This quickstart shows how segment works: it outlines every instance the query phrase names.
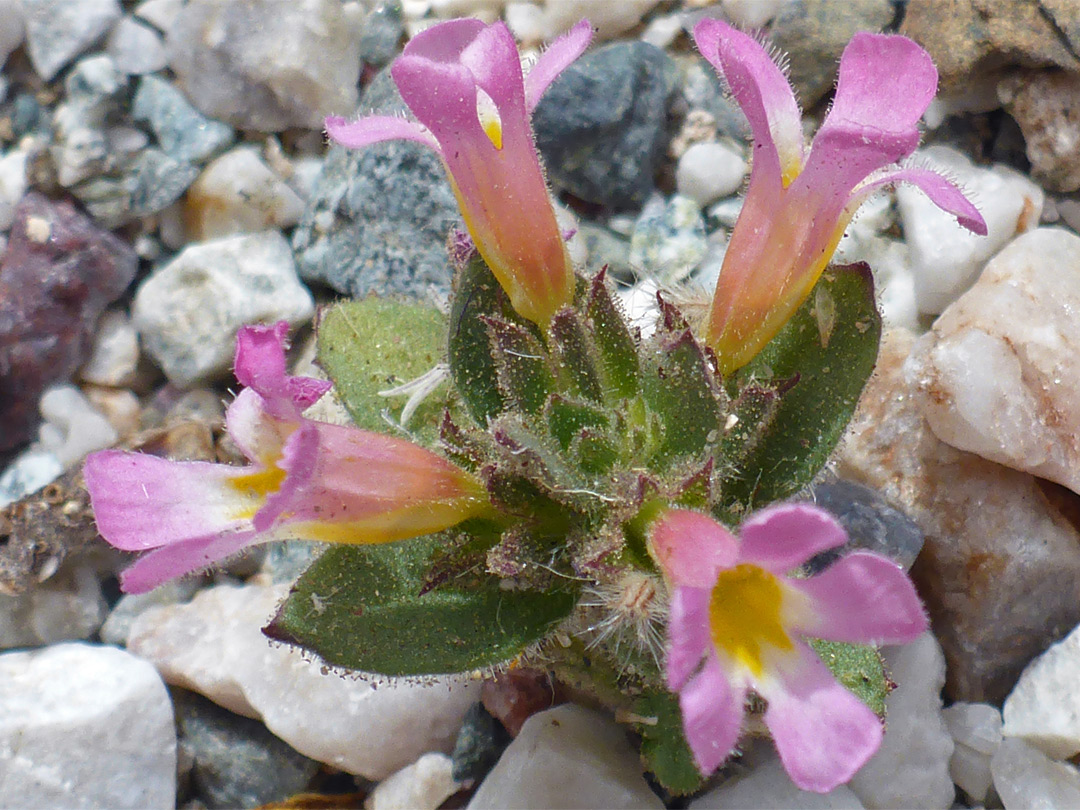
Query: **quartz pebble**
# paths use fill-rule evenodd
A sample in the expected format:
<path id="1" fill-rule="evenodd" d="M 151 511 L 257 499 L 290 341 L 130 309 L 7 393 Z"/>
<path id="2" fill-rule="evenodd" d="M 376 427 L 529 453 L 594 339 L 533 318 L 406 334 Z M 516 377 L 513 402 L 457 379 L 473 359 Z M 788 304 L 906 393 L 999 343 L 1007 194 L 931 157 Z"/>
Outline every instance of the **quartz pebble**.
<path id="1" fill-rule="evenodd" d="M 1002 740 L 1002 716 L 1000 710 L 986 703 L 957 702 L 945 709 L 943 715 L 947 727 L 954 741 L 954 749 L 949 766 L 950 774 L 955 784 L 960 787 L 974 804 L 986 804 L 992 783 L 991 760 Z"/>
<path id="2" fill-rule="evenodd" d="M 138 335 L 127 314 L 119 309 L 106 312 L 100 320 L 94 337 L 90 356 L 79 370 L 81 380 L 98 385 L 118 387 L 128 385 L 132 382 L 136 374 L 139 358 Z"/>
<path id="3" fill-rule="evenodd" d="M 920 407 L 937 436 L 952 446 L 1056 482 L 1080 493 L 1080 403 L 1075 394 L 1080 388 L 1080 361 L 1074 348 L 1080 341 L 1080 326 L 1075 315 L 1080 306 L 1080 237 L 1062 228 L 1040 228 L 1016 238 L 989 263 L 976 284 L 948 308 L 916 346 L 909 363 L 909 372 L 917 384 Z"/>
<path id="4" fill-rule="evenodd" d="M 94 325 L 106 306 L 120 296 L 135 276 L 137 260 L 130 246 L 95 224 L 68 202 L 53 202 L 35 192 L 29 192 L 19 204 L 6 251 L 0 259 L 0 386 L 6 394 L 0 402 L 0 451 L 14 447 L 30 438 L 38 422 L 37 401 L 46 388 L 56 381 L 67 379 L 87 357 Z"/>
<path id="5" fill-rule="evenodd" d="M 725 144 L 710 141 L 692 144 L 679 159 L 676 171 L 676 183 L 679 193 L 690 198 L 703 207 L 717 200 L 735 193 L 742 185 L 748 167 L 740 152 Z"/>
<path id="6" fill-rule="evenodd" d="M 164 45 L 161 36 L 150 27 L 129 17 L 123 17 L 109 34 L 106 51 L 120 70 L 130 75 L 152 73 L 163 69 L 167 62 Z"/>
<path id="7" fill-rule="evenodd" d="M 462 787 L 452 778 L 453 762 L 445 753 L 426 753 L 415 762 L 392 775 L 378 784 L 373 792 L 365 801 L 364 810 L 434 810 Z"/>
<path id="8" fill-rule="evenodd" d="M 724 783 L 720 786 L 705 793 L 690 802 L 688 810 L 861 810 L 864 806 L 848 786 L 842 785 L 825 794 L 820 794 L 802 790 L 794 785 L 779 759 L 774 756 L 763 763 L 759 764 L 746 776 Z"/>
<path id="9" fill-rule="evenodd" d="M 135 7 L 134 15 L 150 23 L 162 32 L 167 32 L 171 27 L 177 16 L 187 0 L 144 0 Z"/>
<path id="10" fill-rule="evenodd" d="M 223 120 L 239 128 L 270 132 L 293 127 L 320 129 L 327 114 L 350 114 L 356 107 L 360 68 L 359 45 L 354 26 L 340 0 L 265 0 L 259 3 L 235 3 L 218 0 L 192 0 L 181 9 L 167 32 L 166 45 L 170 66 L 188 97 L 206 115 Z"/>
<path id="11" fill-rule="evenodd" d="M 231 237 L 191 246 L 139 285 L 131 315 L 146 350 L 162 368 L 172 383 L 187 388 L 225 374 L 231 366 L 236 331 L 247 323 L 287 320 L 293 327 L 304 323 L 314 315 L 314 304 L 310 294 L 298 281 L 289 244 L 279 232 L 268 231 L 257 234 Z"/>
<path id="12" fill-rule="evenodd" d="M 746 30 L 762 28 L 794 0 L 721 0 L 721 5 L 725 17 L 734 24 Z"/>
<path id="13" fill-rule="evenodd" d="M 60 69 L 81 53 L 106 32 L 121 15 L 120 0 L 23 0 L 22 5 L 25 21 L 27 46 L 32 64 L 40 77 L 47 81 L 53 78 Z"/>
<path id="14" fill-rule="evenodd" d="M 165 686 L 150 664 L 116 648 L 79 644 L 62 644 L 39 651 L 6 653 L 0 657 L 0 760 L 4 763 L 0 789 L 0 807 L 111 808 L 115 810 L 164 810 L 175 806 L 176 774 L 176 744 L 172 707 Z"/>
<path id="15" fill-rule="evenodd" d="M 22 43 L 25 31 L 23 11 L 20 0 L 0 0 L 0 67 L 2 67 L 8 56 Z"/>
<path id="16" fill-rule="evenodd" d="M 1037 479 L 941 443 L 928 426 L 903 368 L 915 336 L 896 331 L 885 334 L 875 375 L 869 381 L 837 459 L 836 474 L 875 488 L 916 522 L 926 535 L 925 546 L 910 572 L 928 609 L 948 664 L 946 688 L 953 700 L 1002 702 L 1029 660 L 1080 623 L 1080 535 L 1051 501 Z"/>
<path id="17" fill-rule="evenodd" d="M 287 228 L 296 224 L 304 210 L 304 203 L 289 186 L 265 164 L 254 147 L 234 148 L 211 162 L 191 187 L 183 204 L 184 223 L 188 238 L 194 242 L 275 228 Z"/>
<path id="18" fill-rule="evenodd" d="M 51 482 L 64 472 L 64 467 L 60 460 L 52 453 L 39 446 L 31 446 L 16 457 L 0 474 L 0 508 L 20 499 L 29 494 L 37 491 Z"/>
<path id="19" fill-rule="evenodd" d="M 686 278 L 704 257 L 708 247 L 704 223 L 699 206 L 691 198 L 677 195 L 666 201 L 657 194 L 646 204 L 635 224 L 630 244 L 629 264 L 640 277 L 656 279 L 662 286 L 672 285 Z"/>
<path id="20" fill-rule="evenodd" d="M 596 2 L 592 0 L 544 0 L 544 2 L 513 2 L 506 4 L 506 22 L 519 40 L 535 43 L 549 41 L 566 31 L 583 18 L 587 18 L 595 29 L 597 40 L 609 39 L 634 28 L 648 11 L 658 4 L 658 0 L 620 0 L 616 2 Z M 449 5 L 444 2 L 438 5 Z"/>
<path id="21" fill-rule="evenodd" d="M 888 674 L 897 686 L 886 698 L 886 732 L 879 750 L 853 777 L 848 785 L 866 808 L 914 807 L 945 810 L 952 805 L 955 791 L 948 767 L 954 746 L 943 719 L 940 693 L 945 680 L 945 660 L 940 647 L 932 633 L 926 632 L 910 644 L 885 647 L 882 652 Z"/>
<path id="22" fill-rule="evenodd" d="M 664 804 L 649 788 L 644 779 L 637 753 L 628 742 L 624 729 L 607 717 L 574 704 L 567 704 L 532 715 L 474 795 L 468 806 L 469 810 L 512 807 L 521 808 L 663 808 Z"/>
<path id="23" fill-rule="evenodd" d="M 116 431 L 103 414 L 97 411 L 84 395 L 74 386 L 65 384 L 52 387 L 43 394 L 39 407 L 45 421 L 39 430 L 39 441 L 41 446 L 56 457 L 66 469 L 80 462 L 90 452 L 112 446 L 119 438 Z"/>
<path id="24" fill-rule="evenodd" d="M 14 149 L 0 157 L 0 231 L 5 231 L 11 227 L 14 217 L 15 208 L 27 190 L 27 166 L 30 155 L 27 150 Z"/>
<path id="25" fill-rule="evenodd" d="M 124 594 L 114 606 L 98 632 L 103 643 L 121 646 L 126 646 L 129 633 L 136 617 L 150 608 L 160 606 L 188 602 L 198 590 L 202 583 L 197 579 L 188 578 L 171 580 L 148 592 L 137 594 Z"/>
<path id="26" fill-rule="evenodd" d="M 1037 227 L 1046 195 L 1031 180 L 1004 166 L 996 165 L 988 169 L 975 167 L 965 155 L 947 146 L 933 146 L 915 153 L 915 162 L 925 162 L 943 171 L 962 188 L 978 207 L 988 226 L 988 236 L 979 236 L 958 225 L 953 216 L 941 210 L 917 188 L 900 185 L 895 193 L 915 276 L 917 305 L 921 313 L 938 314 L 972 284 L 988 259 L 1018 234 Z"/>
<path id="27" fill-rule="evenodd" d="M 87 565 L 80 565 L 73 559 L 45 582 L 33 585 L 24 593 L 14 596 L 0 595 L 0 649 L 19 647 L 35 647 L 64 641 L 86 639 L 95 633 L 102 624 L 108 612 L 98 579 L 97 572 Z"/>
<path id="28" fill-rule="evenodd" d="M 384 779 L 430 750 L 450 752 L 466 709 L 476 701 L 479 686 L 460 677 L 434 678 L 424 683 L 403 679 L 346 677 L 326 670 L 320 662 L 287 647 L 271 644 L 261 631 L 290 586 L 219 586 L 201 591 L 189 604 L 150 608 L 136 617 L 128 637 L 128 649 L 155 664 L 167 682 L 196 691 L 235 713 L 261 719 L 271 731 L 303 755 L 372 780 Z"/>
<path id="29" fill-rule="evenodd" d="M 1080 161 L 1076 158 L 1080 148 L 1080 134 L 1075 123 L 1080 110 L 1080 77 L 1073 73 L 1038 70 L 1026 71 L 1006 78 L 998 86 L 999 98 L 1023 131 L 1026 153 L 1032 165 L 1032 174 L 1048 191 L 1071 192 L 1080 189 Z"/>
<path id="30" fill-rule="evenodd" d="M 1080 807 L 1080 772 L 1069 764 L 1053 761 L 1042 752 L 1020 739 L 1005 738 L 990 761 L 995 787 L 1005 810 L 1051 810 Z"/>
<path id="31" fill-rule="evenodd" d="M 1026 668 L 1004 705 L 1004 735 L 1021 738 L 1054 759 L 1067 759 L 1080 752 L 1080 695 L 1077 690 L 1076 677 L 1080 669 L 1080 627 L 1060 642 L 1051 646 Z"/>

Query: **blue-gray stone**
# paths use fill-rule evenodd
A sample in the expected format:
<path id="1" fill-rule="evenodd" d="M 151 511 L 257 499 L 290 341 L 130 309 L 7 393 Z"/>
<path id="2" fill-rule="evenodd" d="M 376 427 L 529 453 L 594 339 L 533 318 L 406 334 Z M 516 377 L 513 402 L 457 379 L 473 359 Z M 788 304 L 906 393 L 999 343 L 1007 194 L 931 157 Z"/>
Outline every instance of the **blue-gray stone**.
<path id="1" fill-rule="evenodd" d="M 677 83 L 677 67 L 663 51 L 646 42 L 616 42 L 591 51 L 569 66 L 550 86 L 535 111 L 533 122 L 538 145 L 552 182 L 585 201 L 620 208 L 639 206 L 650 194 L 669 139 L 669 113 Z"/>
<path id="2" fill-rule="evenodd" d="M 492 768 L 511 741 L 510 735 L 502 724 L 488 712 L 482 703 L 478 702 L 467 710 L 457 737 L 452 755 L 452 775 L 455 781 L 460 782 L 472 781 L 479 782 Z"/>
<path id="3" fill-rule="evenodd" d="M 132 102 L 132 115 L 135 120 L 148 123 L 163 151 L 177 161 L 195 163 L 203 162 L 232 143 L 235 133 L 227 124 L 207 118 L 192 106 L 180 90 L 165 79 L 152 75 L 148 75 L 141 78 Z"/>
<path id="4" fill-rule="evenodd" d="M 848 533 L 850 542 L 841 547 L 818 554 L 805 565 L 809 574 L 813 574 L 822 570 L 845 553 L 857 549 L 864 549 L 881 554 L 897 562 L 906 570 L 910 569 L 925 542 L 923 533 L 911 518 L 889 505 L 881 494 L 863 485 L 843 480 L 815 485 L 813 492 L 814 502 L 835 516 Z"/>
<path id="5" fill-rule="evenodd" d="M 391 141 L 352 151 L 336 145 L 330 148 L 292 242 L 300 273 L 305 280 L 321 282 L 344 294 L 359 298 L 371 292 L 420 294 L 430 287 L 446 294 L 450 289 L 451 267 L 446 248 L 451 226 L 460 226 L 460 215 L 441 160 L 434 151 L 410 141 Z M 361 113 L 399 114 L 405 107 L 386 69 L 369 85 L 361 101 Z"/>
<path id="6" fill-rule="evenodd" d="M 159 212 L 178 200 L 199 174 L 198 168 L 157 149 L 146 149 L 140 153 L 128 167 L 126 183 L 131 199 L 130 208 L 132 215 L 139 217 Z"/>
<path id="7" fill-rule="evenodd" d="M 359 41 L 360 56 L 362 63 L 373 67 L 380 68 L 388 64 L 398 54 L 399 44 L 405 34 L 401 5 L 398 0 L 390 0 L 380 4 L 370 11 L 365 18 L 362 32 Z"/>
<path id="8" fill-rule="evenodd" d="M 192 796 L 209 808 L 252 808 L 282 801 L 305 790 L 319 768 L 318 763 L 300 754 L 272 733 L 259 721 L 233 714 L 199 695 L 178 690 L 174 695 L 180 744 L 194 760 L 190 775 Z"/>
<path id="9" fill-rule="evenodd" d="M 715 121 L 718 134 L 727 136 L 739 141 L 748 140 L 751 135 L 749 124 L 741 109 L 727 92 L 717 71 L 701 56 L 695 53 L 676 57 L 680 78 L 679 92 L 685 105 L 684 113 L 690 110 L 701 110 L 710 114 Z"/>

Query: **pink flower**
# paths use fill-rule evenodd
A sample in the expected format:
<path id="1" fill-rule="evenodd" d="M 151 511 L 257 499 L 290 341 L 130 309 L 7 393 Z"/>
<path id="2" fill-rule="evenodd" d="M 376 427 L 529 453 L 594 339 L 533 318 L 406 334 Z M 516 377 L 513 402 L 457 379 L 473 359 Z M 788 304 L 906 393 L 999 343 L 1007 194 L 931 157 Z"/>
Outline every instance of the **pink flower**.
<path id="1" fill-rule="evenodd" d="M 395 117 L 371 116 L 351 124 L 332 116 L 325 121 L 330 138 L 352 149 L 389 139 L 411 139 L 435 149 L 443 159 L 468 230 L 482 256 L 520 314 L 545 327 L 558 309 L 572 301 L 574 272 L 554 214 L 528 119 L 544 91 L 561 71 L 584 51 L 593 33 L 586 20 L 551 45 L 524 78 L 514 38 L 503 22 L 488 26 L 473 18 L 438 23 L 410 40 L 390 71 L 403 98 L 421 124 Z"/>
<path id="2" fill-rule="evenodd" d="M 982 216 L 955 186 L 933 171 L 894 165 L 912 153 L 919 143 L 918 122 L 937 90 L 937 72 L 927 52 L 906 37 L 856 33 L 842 55 L 834 102 L 810 148 L 805 151 L 798 105 L 784 75 L 758 42 L 717 19 L 705 19 L 694 28 L 694 37 L 702 54 L 720 72 L 749 121 L 753 137 L 753 164 L 746 198 L 728 246 L 713 301 L 706 342 L 719 354 L 721 370 L 726 373 L 745 365 L 778 331 L 805 299 L 824 270 L 856 209 L 876 188 L 904 181 L 920 187 L 938 206 L 957 217 L 958 223 L 979 234 L 988 232 Z"/>
<path id="3" fill-rule="evenodd" d="M 649 548 L 672 588 L 666 667 L 667 687 L 679 693 L 685 736 L 701 772 L 708 775 L 725 761 L 739 737 L 746 693 L 751 688 L 768 703 L 764 717 L 789 776 L 802 789 L 824 793 L 849 780 L 879 747 L 883 727 L 876 714 L 837 681 L 803 639 L 814 638 L 857 643 L 895 643 L 911 641 L 926 629 L 928 623 L 913 586 L 900 567 L 884 557 L 863 550 L 850 553 L 818 575 L 807 579 L 790 578 L 785 574 L 818 553 L 847 541 L 845 531 L 827 512 L 807 504 L 785 504 L 765 509 L 744 522 L 738 538 L 708 516 L 687 510 L 668 510 L 652 526 Z"/>
<path id="4" fill-rule="evenodd" d="M 140 592 L 229 556 L 250 545 L 271 540 L 298 539 L 351 543 L 382 543 L 442 530 L 488 508 L 482 485 L 468 473 L 422 447 L 385 435 L 305 419 L 300 413 L 329 390 L 330 382 L 285 375 L 284 343 L 289 324 L 282 322 L 273 327 L 246 327 L 238 333 L 235 372 L 244 389 L 229 407 L 226 419 L 228 433 L 252 464 L 240 467 L 202 462 L 171 461 L 150 455 L 111 450 L 94 453 L 86 459 L 84 473 L 100 534 L 113 546 L 127 551 L 148 551 L 122 574 L 122 585 L 127 592 Z"/>

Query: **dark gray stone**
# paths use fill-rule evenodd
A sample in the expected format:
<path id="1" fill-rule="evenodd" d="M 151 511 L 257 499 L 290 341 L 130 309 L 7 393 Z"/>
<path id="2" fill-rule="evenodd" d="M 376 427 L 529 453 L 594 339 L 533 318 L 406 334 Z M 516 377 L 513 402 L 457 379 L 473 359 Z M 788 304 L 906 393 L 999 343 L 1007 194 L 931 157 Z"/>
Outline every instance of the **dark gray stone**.
<path id="1" fill-rule="evenodd" d="M 834 88 L 838 61 L 845 47 L 855 33 L 862 31 L 878 32 L 891 24 L 896 14 L 896 10 L 891 0 L 846 0 L 840 3 L 833 0 L 795 0 L 774 19 L 770 36 L 772 43 L 787 55 L 790 80 L 804 109 L 810 109 Z"/>
<path id="2" fill-rule="evenodd" d="M 232 143 L 235 133 L 227 124 L 207 118 L 190 104 L 181 91 L 169 82 L 156 76 L 150 75 L 141 78 L 132 102 L 132 115 L 135 120 L 147 122 L 154 134 L 162 150 L 177 161 L 197 163 L 203 162 Z"/>
<path id="3" fill-rule="evenodd" d="M 440 158 L 433 151 L 413 142 L 391 141 L 352 151 L 336 145 L 330 148 L 292 242 L 300 273 L 305 280 L 323 282 L 342 294 L 358 297 L 371 293 L 419 293 L 430 287 L 448 293 L 452 269 L 445 249 L 451 226 L 460 225 L 460 215 Z M 398 114 L 405 107 L 386 69 L 374 78 L 361 101 L 361 113 Z"/>
<path id="4" fill-rule="evenodd" d="M 924 534 L 913 520 L 888 504 L 882 495 L 866 486 L 849 481 L 838 481 L 816 485 L 813 492 L 815 503 L 835 516 L 848 533 L 850 540 L 844 546 L 818 554 L 805 565 L 809 574 L 818 573 L 845 553 L 857 549 L 869 550 L 893 559 L 907 570 L 911 568 L 924 543 Z"/>
<path id="5" fill-rule="evenodd" d="M 502 724 L 488 712 L 482 703 L 478 702 L 467 710 L 452 753 L 452 775 L 455 781 L 462 782 L 472 781 L 479 782 L 492 768 L 511 741 L 510 735 Z"/>
<path id="6" fill-rule="evenodd" d="M 703 57 L 695 53 L 676 57 L 680 78 L 679 92 L 685 106 L 684 112 L 691 110 L 702 110 L 710 114 L 715 120 L 718 134 L 728 136 L 737 140 L 748 140 L 751 135 L 749 125 L 741 109 L 728 94 L 718 73 Z"/>
<path id="7" fill-rule="evenodd" d="M 300 754 L 274 735 L 259 721 L 233 714 L 199 695 L 178 690 L 174 695 L 180 746 L 188 753 L 193 761 L 190 775 L 193 798 L 200 800 L 208 808 L 251 808 L 282 801 L 305 790 L 319 768 L 319 763 Z"/>
<path id="8" fill-rule="evenodd" d="M 398 53 L 398 46 L 405 33 L 401 5 L 397 0 L 392 0 L 380 4 L 370 11 L 366 17 L 359 44 L 361 62 L 372 67 L 380 68 L 388 64 Z"/>
<path id="9" fill-rule="evenodd" d="M 537 140 L 552 182 L 583 200 L 613 207 L 636 207 L 644 201 L 654 188 L 654 176 L 661 165 L 669 135 L 669 111 L 678 82 L 678 71 L 671 59 L 655 46 L 640 41 L 612 43 L 588 53 L 565 70 L 545 93 L 532 118 Z"/>
<path id="10" fill-rule="evenodd" d="M 608 273 L 619 280 L 631 281 L 634 276 L 629 260 L 630 244 L 629 239 L 614 232 L 604 226 L 582 220 L 579 224 L 577 238 L 584 242 L 588 252 L 588 268 L 594 271 L 607 266 Z"/>

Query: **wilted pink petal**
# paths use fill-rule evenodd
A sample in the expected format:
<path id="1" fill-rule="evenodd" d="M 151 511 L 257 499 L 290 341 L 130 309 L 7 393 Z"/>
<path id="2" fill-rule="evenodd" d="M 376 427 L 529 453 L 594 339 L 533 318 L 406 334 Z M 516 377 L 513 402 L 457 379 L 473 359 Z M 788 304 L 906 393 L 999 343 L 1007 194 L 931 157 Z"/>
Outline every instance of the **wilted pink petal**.
<path id="1" fill-rule="evenodd" d="M 821 509 L 809 504 L 787 503 L 770 507 L 755 513 L 740 526 L 740 548 L 738 561 L 758 565 L 776 574 L 785 574 L 820 552 L 842 545 L 849 540 L 846 532 L 833 516 Z"/>
<path id="2" fill-rule="evenodd" d="M 808 616 L 799 618 L 799 632 L 810 637 L 853 643 L 894 644 L 911 642 L 928 628 L 928 620 L 912 583 L 899 565 L 881 556 L 865 551 L 857 551 L 847 554 L 824 571 L 811 578 L 790 580 L 789 585 L 807 596 L 814 607 Z"/>
<path id="3" fill-rule="evenodd" d="M 570 31 L 553 41 L 542 53 L 525 78 L 525 94 L 527 111 L 531 114 L 539 102 L 543 94 L 555 78 L 583 53 L 588 46 L 593 36 L 592 25 L 586 20 L 581 20 Z"/>
<path id="4" fill-rule="evenodd" d="M 700 771 L 706 774 L 712 773 L 728 758 L 737 741 L 742 722 L 745 690 L 732 688 L 715 655 L 708 655 L 702 670 L 680 690 L 679 699 L 685 737 Z"/>
<path id="5" fill-rule="evenodd" d="M 919 188 L 938 207 L 957 218 L 958 224 L 979 235 L 987 235 L 988 229 L 984 219 L 978 210 L 964 195 L 960 189 L 944 177 L 933 170 L 914 167 L 887 167 L 871 174 L 856 187 L 852 200 L 848 205 L 851 212 L 875 190 L 883 186 L 899 183 L 909 183 Z"/>
<path id="6" fill-rule="evenodd" d="M 755 685 L 755 689 L 769 702 L 764 719 L 770 731 L 785 769 L 795 785 L 804 790 L 825 793 L 848 781 L 877 750 L 883 735 L 882 722 L 870 708 L 839 683 L 810 648 L 800 643 L 784 668 L 776 671 L 774 676 Z"/>

